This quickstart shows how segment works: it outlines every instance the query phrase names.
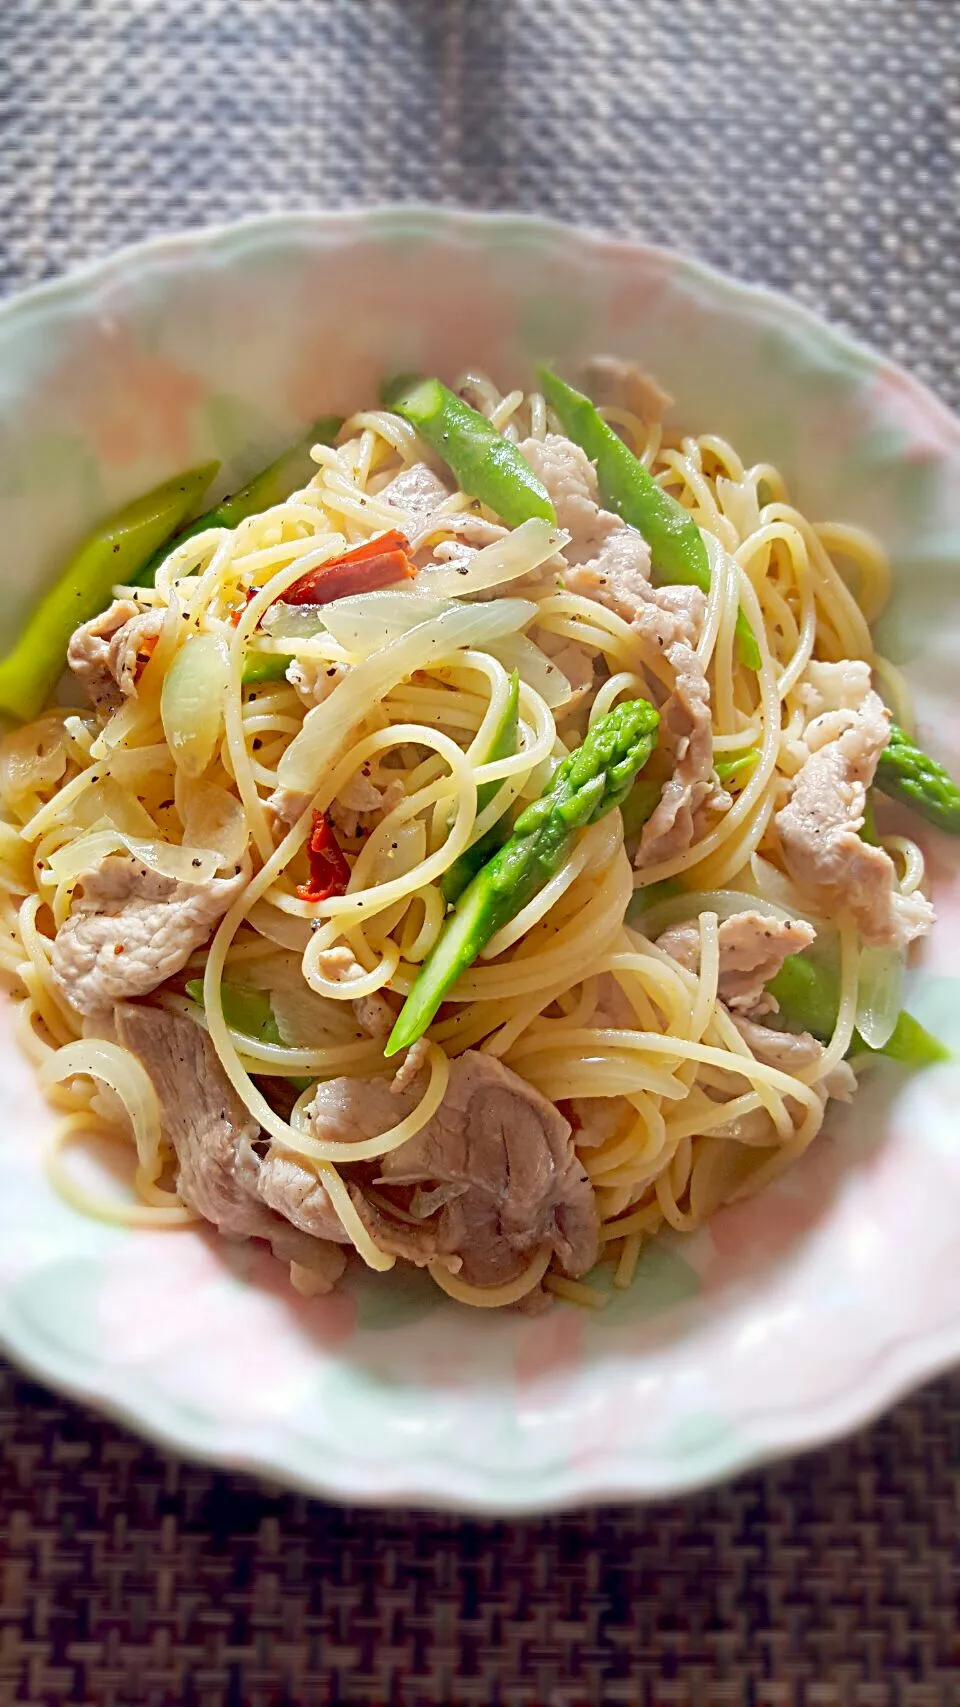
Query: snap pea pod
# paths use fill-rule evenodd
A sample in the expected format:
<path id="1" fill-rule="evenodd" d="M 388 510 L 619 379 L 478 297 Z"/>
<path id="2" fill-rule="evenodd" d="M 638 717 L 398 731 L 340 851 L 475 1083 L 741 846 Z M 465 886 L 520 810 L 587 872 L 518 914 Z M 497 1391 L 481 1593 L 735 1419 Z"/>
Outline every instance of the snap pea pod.
<path id="1" fill-rule="evenodd" d="M 190 513 L 220 465 L 211 461 L 165 482 L 113 513 L 82 545 L 36 607 L 15 646 L 0 661 L 0 710 L 26 722 L 39 713 L 63 670 L 69 641 L 76 628 L 100 613 L 108 605 L 114 584 L 130 582 L 162 542 L 168 541 L 185 516 Z"/>
<path id="2" fill-rule="evenodd" d="M 283 1041 L 268 993 L 248 987 L 224 982 L 220 986 L 221 1002 L 224 1018 L 230 1029 L 267 1044 L 283 1046 Z M 204 987 L 202 979 L 188 981 L 185 987 L 188 996 L 202 1008 L 204 1007 Z M 305 1090 L 315 1081 L 308 1077 L 289 1077 L 288 1081 L 296 1090 Z M 270 1072 L 266 1064 L 263 1071 Z"/>
<path id="3" fill-rule="evenodd" d="M 942 765 L 923 751 L 897 724 L 891 724 L 889 743 L 879 758 L 874 779 L 875 785 L 885 794 L 912 808 L 934 825 L 952 834 L 960 834 L 960 788 Z"/>
<path id="4" fill-rule="evenodd" d="M 489 421 L 436 379 L 404 376 L 387 383 L 381 391 L 384 406 L 411 423 L 442 460 L 451 468 L 462 490 L 486 503 L 510 528 L 536 516 L 555 524 L 556 516 L 549 494 L 517 447 L 494 428 Z"/>
<path id="5" fill-rule="evenodd" d="M 825 1042 L 833 1035 L 839 1009 L 839 987 L 837 977 L 831 969 L 802 955 L 793 955 L 786 959 L 778 973 L 765 986 L 776 999 L 780 1012 L 785 1020 Z M 904 1011 L 899 1014 L 893 1033 L 881 1049 L 873 1050 L 856 1031 L 848 1053 L 880 1053 L 915 1068 L 951 1059 L 949 1051 L 925 1030 L 913 1016 Z"/>
<path id="6" fill-rule="evenodd" d="M 454 903 L 470 881 L 506 837 L 505 819 L 501 817 L 494 825 L 459 857 L 443 875 L 440 886 L 443 897 L 449 903 Z M 489 747 L 485 763 L 512 756 L 516 752 L 519 721 L 519 672 L 515 669 L 511 675 L 509 692 L 502 716 Z M 485 808 L 501 786 L 499 780 L 479 784 L 477 791 L 477 813 Z"/>
<path id="7" fill-rule="evenodd" d="M 596 465 L 602 502 L 640 532 L 650 546 L 654 578 L 657 584 L 692 584 L 709 594 L 711 579 L 709 561 L 700 531 L 688 512 L 671 495 L 663 490 L 586 396 L 562 380 L 547 367 L 537 369 L 544 396 L 567 435 L 579 445 Z M 760 656 L 755 636 L 743 612 L 738 612 L 736 629 L 739 658 L 751 669 L 760 668 Z"/>
<path id="8" fill-rule="evenodd" d="M 519 815 L 510 837 L 470 882 L 416 979 L 384 1051 L 388 1057 L 415 1042 L 427 1029 L 448 991 L 498 931 L 524 907 L 561 867 L 577 833 L 623 802 L 656 743 L 659 718 L 657 711 L 646 700 L 623 701 L 589 730 L 581 746 L 559 764 L 545 792 Z"/>
<path id="9" fill-rule="evenodd" d="M 158 568 L 170 553 L 187 539 L 211 528 L 234 528 L 242 520 L 280 503 L 309 480 L 314 469 L 309 453 L 313 444 L 331 444 L 342 424 L 342 417 L 328 416 L 317 420 L 305 434 L 236 492 L 226 496 L 216 505 L 185 527 L 151 556 L 136 578 L 136 584 L 153 585 Z"/>

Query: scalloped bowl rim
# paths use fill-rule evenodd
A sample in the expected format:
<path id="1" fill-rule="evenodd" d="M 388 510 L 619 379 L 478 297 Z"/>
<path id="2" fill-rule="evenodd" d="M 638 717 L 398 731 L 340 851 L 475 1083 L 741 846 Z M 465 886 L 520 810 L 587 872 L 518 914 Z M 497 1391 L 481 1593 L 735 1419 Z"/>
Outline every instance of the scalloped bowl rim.
<path id="1" fill-rule="evenodd" d="M 755 1429 L 752 1444 L 705 1443 L 665 1474 L 654 1474 L 640 1455 L 616 1476 L 582 1466 L 573 1474 L 577 1485 L 551 1488 L 548 1471 L 532 1496 L 502 1470 L 495 1484 L 488 1469 L 454 1453 L 394 1466 L 381 1482 L 366 1459 L 343 1457 L 326 1469 L 289 1450 L 296 1437 L 282 1437 L 283 1451 L 274 1450 L 259 1425 L 205 1428 L 188 1406 L 180 1410 L 153 1390 L 148 1403 L 140 1403 L 130 1369 L 113 1370 L 80 1352 L 73 1358 L 49 1342 L 39 1344 L 10 1324 L 0 1328 L 0 1344 L 28 1374 L 83 1402 L 161 1446 L 212 1466 L 240 1471 L 310 1495 L 357 1503 L 427 1507 L 494 1516 L 572 1509 L 594 1502 L 634 1501 L 688 1493 L 785 1455 L 818 1447 L 869 1422 L 912 1388 L 960 1362 L 960 1315 L 919 1335 L 905 1334 L 880 1348 L 866 1377 L 788 1412 L 771 1403 L 743 1411 Z M 667 247 L 520 212 L 487 212 L 412 202 L 371 204 L 349 209 L 295 209 L 152 236 L 74 266 L 64 276 L 36 284 L 0 304 L 0 335 L 68 304 L 80 304 L 124 276 L 193 254 L 241 254 L 286 233 L 348 242 L 370 230 L 414 228 L 448 238 L 513 230 L 551 242 L 572 241 L 585 251 L 640 257 L 701 282 L 709 293 L 780 326 L 793 324 L 829 353 L 893 377 L 903 392 L 913 392 L 944 440 L 960 451 L 960 421 L 928 387 L 896 362 L 823 319 L 809 307 L 763 285 L 736 280 L 703 261 Z"/>

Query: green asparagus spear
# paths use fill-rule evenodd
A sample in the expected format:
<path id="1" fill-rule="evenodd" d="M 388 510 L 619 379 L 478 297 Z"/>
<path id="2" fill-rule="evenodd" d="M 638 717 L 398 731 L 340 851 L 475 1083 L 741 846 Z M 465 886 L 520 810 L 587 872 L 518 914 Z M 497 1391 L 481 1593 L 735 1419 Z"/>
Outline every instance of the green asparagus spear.
<path id="1" fill-rule="evenodd" d="M 38 715 L 63 669 L 69 640 L 75 629 L 101 612 L 109 602 L 112 586 L 133 580 L 145 561 L 188 515 L 216 472 L 218 464 L 212 461 L 173 478 L 134 500 L 103 522 L 81 547 L 36 607 L 16 645 L 0 662 L 0 710 L 25 721 Z"/>
<path id="2" fill-rule="evenodd" d="M 694 584 L 709 593 L 711 571 L 700 531 L 684 507 L 662 489 L 600 413 L 589 398 L 558 378 L 549 368 L 539 367 L 538 376 L 546 400 L 564 429 L 596 465 L 602 501 L 643 535 L 650 547 L 656 584 Z M 736 631 L 740 658 L 749 668 L 759 669 L 760 655 L 752 629 L 742 611 L 738 613 Z"/>
<path id="3" fill-rule="evenodd" d="M 506 837 L 506 821 L 501 817 L 494 825 L 459 857 L 443 875 L 440 886 L 444 899 L 449 903 L 454 903 L 470 881 Z M 486 763 L 512 756 L 516 752 L 519 721 L 519 671 L 513 670 L 507 702 L 486 756 Z M 501 786 L 499 781 L 479 784 L 477 791 L 477 813 L 485 808 Z"/>
<path id="4" fill-rule="evenodd" d="M 227 496 L 211 509 L 197 518 L 154 553 L 136 578 L 137 584 L 152 585 L 158 568 L 171 551 L 188 539 L 210 528 L 233 528 L 248 516 L 259 513 L 281 502 L 309 480 L 314 470 L 309 454 L 312 445 L 332 443 L 342 423 L 342 417 L 328 416 L 317 420 L 306 434 L 235 493 Z"/>
<path id="5" fill-rule="evenodd" d="M 382 394 L 383 405 L 408 420 L 452 470 L 462 490 L 486 503 L 511 528 L 535 516 L 556 522 L 554 508 L 547 491 L 517 447 L 494 428 L 489 421 L 437 380 L 404 376 L 385 384 Z"/>
<path id="6" fill-rule="evenodd" d="M 820 963 L 799 954 L 788 957 L 777 974 L 765 987 L 776 998 L 781 1015 L 791 1024 L 826 1042 L 833 1034 L 839 1009 L 839 988 L 835 972 Z M 871 1052 L 883 1054 L 915 1068 L 950 1059 L 949 1052 L 905 1010 L 899 1016 L 893 1032 L 883 1048 L 874 1052 L 855 1031 L 849 1053 Z"/>
<path id="7" fill-rule="evenodd" d="M 874 782 L 882 792 L 912 808 L 937 827 L 953 834 L 960 834 L 960 788 L 941 764 L 921 750 L 899 726 L 892 723 L 889 742 L 878 762 Z"/>
<path id="8" fill-rule="evenodd" d="M 385 1049 L 387 1057 L 415 1042 L 426 1030 L 450 988 L 502 926 L 512 919 L 539 891 L 562 865 L 577 832 L 622 803 L 656 743 L 659 715 L 646 700 L 623 701 L 589 730 L 581 746 L 559 764 L 545 792 L 521 813 L 507 842 L 498 850 L 468 885 L 414 984 Z"/>

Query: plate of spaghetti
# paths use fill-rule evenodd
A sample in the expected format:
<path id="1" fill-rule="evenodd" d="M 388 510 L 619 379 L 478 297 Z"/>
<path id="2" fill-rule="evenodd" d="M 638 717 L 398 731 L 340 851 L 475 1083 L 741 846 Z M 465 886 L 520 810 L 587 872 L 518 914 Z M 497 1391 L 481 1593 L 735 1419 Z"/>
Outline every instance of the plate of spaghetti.
<path id="1" fill-rule="evenodd" d="M 0 1052 L 13 1115 L 0 1139 L 0 1322 L 16 1356 L 179 1447 L 333 1494 L 513 1510 L 689 1486 L 849 1425 L 955 1354 L 960 1331 L 955 963 L 960 731 L 956 699 L 960 429 L 920 386 L 792 307 L 666 255 L 530 222 L 415 211 L 285 218 L 148 245 L 8 307 L 0 321 L 9 606 L 0 675 L 0 965 L 6 994 Z"/>

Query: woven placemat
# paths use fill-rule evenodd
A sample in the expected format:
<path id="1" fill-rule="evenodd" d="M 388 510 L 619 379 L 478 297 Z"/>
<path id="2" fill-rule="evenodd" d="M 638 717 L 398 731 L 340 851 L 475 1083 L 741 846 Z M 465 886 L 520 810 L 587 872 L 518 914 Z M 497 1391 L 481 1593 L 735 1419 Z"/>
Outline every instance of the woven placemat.
<path id="1" fill-rule="evenodd" d="M 144 234 L 271 208 L 414 197 L 533 209 L 673 244 L 793 293 L 906 362 L 951 402 L 960 404 L 960 17 L 956 0 L 75 0 L 4 0 L 0 7 L 0 289 L 10 291 Z M 849 1443 L 678 1504 L 507 1524 L 339 1510 L 189 1467 L 0 1368 L 0 1703 L 100 1707 L 321 1707 L 595 1707 L 958 1707 L 960 1692 L 957 1548 L 960 1378 L 938 1382 Z"/>

